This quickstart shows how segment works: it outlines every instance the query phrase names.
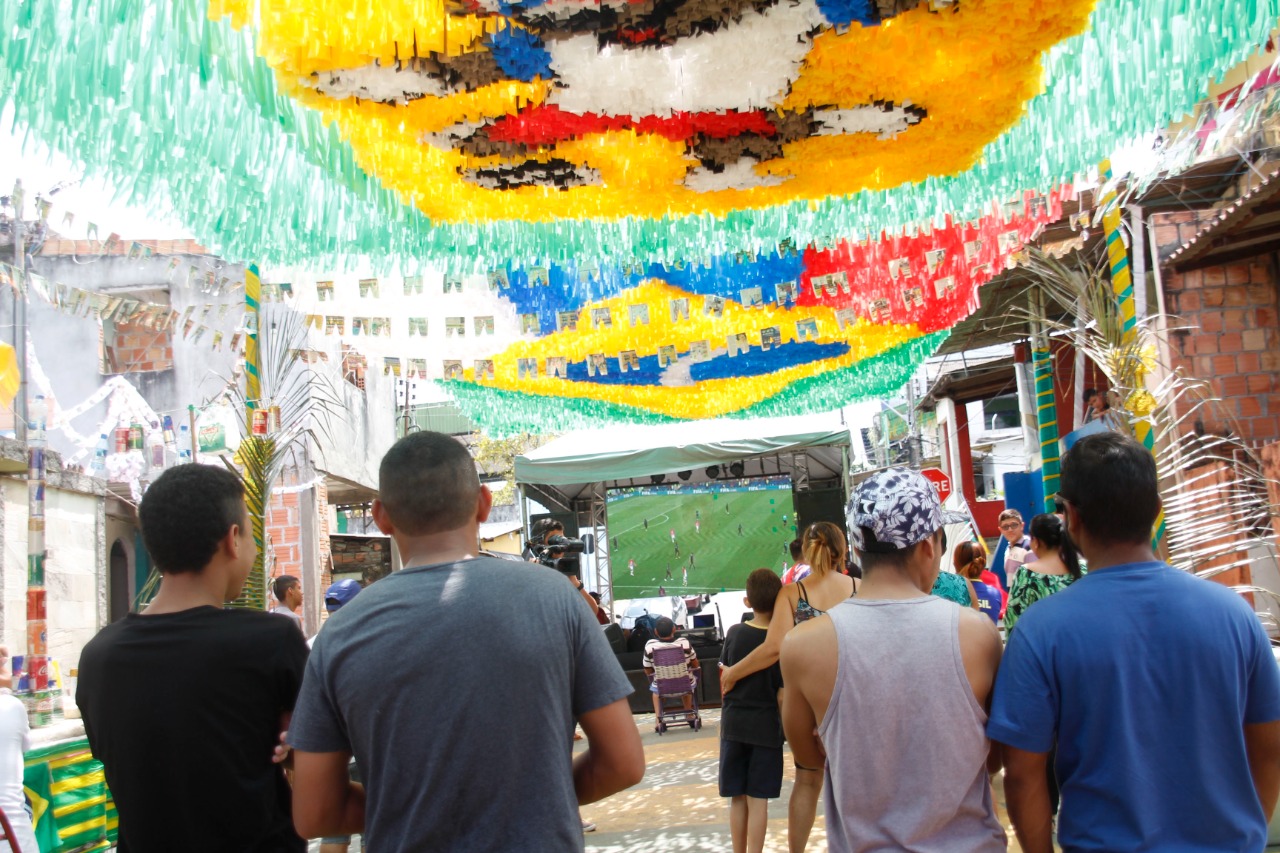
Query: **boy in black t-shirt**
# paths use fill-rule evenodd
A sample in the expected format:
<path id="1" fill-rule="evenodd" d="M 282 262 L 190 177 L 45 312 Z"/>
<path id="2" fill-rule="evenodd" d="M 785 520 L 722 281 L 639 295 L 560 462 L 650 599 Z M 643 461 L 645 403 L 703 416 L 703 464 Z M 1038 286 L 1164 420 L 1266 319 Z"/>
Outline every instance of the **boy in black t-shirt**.
<path id="1" fill-rule="evenodd" d="M 305 853 L 306 845 L 293 828 L 289 786 L 271 754 L 294 706 L 308 655 L 304 638 L 293 622 L 265 612 L 224 609 L 224 603 L 239 596 L 258 555 L 240 479 L 225 469 L 189 463 L 166 471 L 149 487 L 138 509 L 144 543 L 162 577 L 161 589 L 143 613 L 131 613 L 99 632 L 82 650 L 76 696 L 92 752 L 101 762 L 119 814 L 119 849 L 131 853 Z"/>
<path id="2" fill-rule="evenodd" d="M 778 698 L 782 683 L 780 666 L 776 663 L 739 681 L 732 692 L 725 694 L 722 714 L 719 775 L 720 796 L 731 798 L 730 821 L 733 850 L 751 853 L 762 852 L 767 825 L 767 800 L 779 797 L 783 772 L 782 729 Z M 752 572 L 747 579 L 744 603 L 754 611 L 753 620 L 730 627 L 723 647 L 720 663 L 722 667 L 735 665 L 765 641 L 776 598 L 781 588 L 781 580 L 771 569 L 761 568 Z"/>

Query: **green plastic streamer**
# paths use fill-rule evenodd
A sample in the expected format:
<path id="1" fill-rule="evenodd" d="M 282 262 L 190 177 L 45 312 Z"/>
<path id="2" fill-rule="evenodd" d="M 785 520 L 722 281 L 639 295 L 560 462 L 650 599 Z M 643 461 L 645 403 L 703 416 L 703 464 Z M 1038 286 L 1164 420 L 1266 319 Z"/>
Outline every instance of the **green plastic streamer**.
<path id="1" fill-rule="evenodd" d="M 362 170 L 335 129 L 279 91 L 271 68 L 254 52 L 251 34 L 206 17 L 205 0 L 26 0 L 0 3 L 0 104 L 12 105 L 18 126 L 117 186 L 122 200 L 176 214 L 201 241 L 233 260 L 342 269 L 364 257 L 401 270 L 427 265 L 459 272 L 479 271 L 506 263 L 674 261 L 742 251 L 758 252 L 788 240 L 798 245 L 827 245 L 837 238 L 859 240 L 926 224 L 946 215 L 967 220 L 1026 189 L 1047 190 L 1101 159 L 1119 145 L 1180 118 L 1204 96 L 1208 85 L 1265 41 L 1280 15 L 1280 0 L 1100 0 L 1086 32 L 1054 47 L 1044 58 L 1044 88 L 1014 127 L 986 147 L 977 165 L 962 174 L 936 177 L 894 189 L 713 216 L 605 221 L 433 223 Z"/>

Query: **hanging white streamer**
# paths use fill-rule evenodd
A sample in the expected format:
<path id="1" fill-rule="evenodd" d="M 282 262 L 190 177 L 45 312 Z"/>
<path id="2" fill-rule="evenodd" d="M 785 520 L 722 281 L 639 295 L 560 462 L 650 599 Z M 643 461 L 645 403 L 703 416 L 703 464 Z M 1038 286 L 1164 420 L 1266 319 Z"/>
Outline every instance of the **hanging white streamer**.
<path id="1" fill-rule="evenodd" d="M 272 494 L 279 495 L 293 494 L 303 492 L 315 487 L 323 483 L 325 478 L 321 475 L 306 483 L 297 485 L 273 487 Z"/>

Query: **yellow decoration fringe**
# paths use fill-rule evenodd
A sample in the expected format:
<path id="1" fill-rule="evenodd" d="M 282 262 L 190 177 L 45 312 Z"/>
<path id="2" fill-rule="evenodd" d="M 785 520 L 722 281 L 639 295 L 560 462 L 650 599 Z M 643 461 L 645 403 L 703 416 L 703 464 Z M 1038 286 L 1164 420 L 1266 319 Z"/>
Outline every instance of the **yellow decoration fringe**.
<path id="1" fill-rule="evenodd" d="M 505 19 L 446 15 L 442 0 L 384 0 L 355 9 L 350 0 L 261 0 L 257 48 L 276 71 L 283 88 L 334 122 L 364 168 L 436 222 L 645 217 L 731 211 L 887 188 L 962 171 L 976 163 L 983 147 L 1017 121 L 1027 101 L 1041 91 L 1041 55 L 1050 47 L 1084 30 L 1095 0 L 1027 3 L 1016 0 L 967 0 L 956 13 L 930 14 L 926 4 L 876 27 L 852 27 L 843 33 L 827 30 L 817 37 L 783 106 L 788 109 L 827 106 L 849 107 L 881 100 L 922 105 L 929 117 L 895 139 L 880 140 L 870 134 L 810 138 L 787 145 L 784 158 L 758 166 L 758 171 L 791 177 L 777 186 L 699 193 L 679 184 L 689 163 L 683 142 L 625 132 L 594 134 L 556 147 L 555 156 L 600 169 L 605 185 L 559 190 L 536 187 L 494 192 L 463 181 L 458 172 L 494 161 L 436 150 L 421 137 L 458 122 L 510 114 L 523 105 L 543 103 L 551 82 L 497 84 L 444 98 L 422 98 L 403 107 L 327 98 L 304 87 L 311 72 L 389 63 L 431 51 L 456 55 L 472 48 L 485 33 L 506 24 Z M 211 0 L 211 14 L 229 14 L 244 21 L 250 0 Z"/>

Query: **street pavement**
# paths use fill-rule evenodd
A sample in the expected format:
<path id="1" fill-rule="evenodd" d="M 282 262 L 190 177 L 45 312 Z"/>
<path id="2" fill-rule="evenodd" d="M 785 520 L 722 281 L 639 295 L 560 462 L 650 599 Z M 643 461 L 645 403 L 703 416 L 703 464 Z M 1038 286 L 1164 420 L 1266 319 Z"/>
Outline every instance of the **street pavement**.
<path id="1" fill-rule="evenodd" d="M 653 714 L 635 716 L 646 754 L 646 776 L 639 785 L 603 801 L 581 808 L 582 816 L 597 824 L 597 830 L 586 835 L 586 849 L 598 853 L 634 853 L 654 851 L 732 852 L 727 803 L 717 792 L 720 709 L 702 710 L 703 729 L 696 733 L 687 728 L 672 728 L 660 736 L 654 732 Z M 794 780 L 794 770 L 789 751 L 785 749 L 784 776 L 781 798 L 769 802 L 769 828 L 764 849 L 767 853 L 786 853 L 787 805 Z M 817 851 L 826 849 L 825 822 L 821 805 L 807 849 Z M 1001 824 L 1010 826 L 1004 809 L 1002 782 L 997 777 L 995 789 Z M 1010 851 L 1021 852 L 1009 828 Z M 586 748 L 583 742 L 575 743 L 575 750 Z"/>

